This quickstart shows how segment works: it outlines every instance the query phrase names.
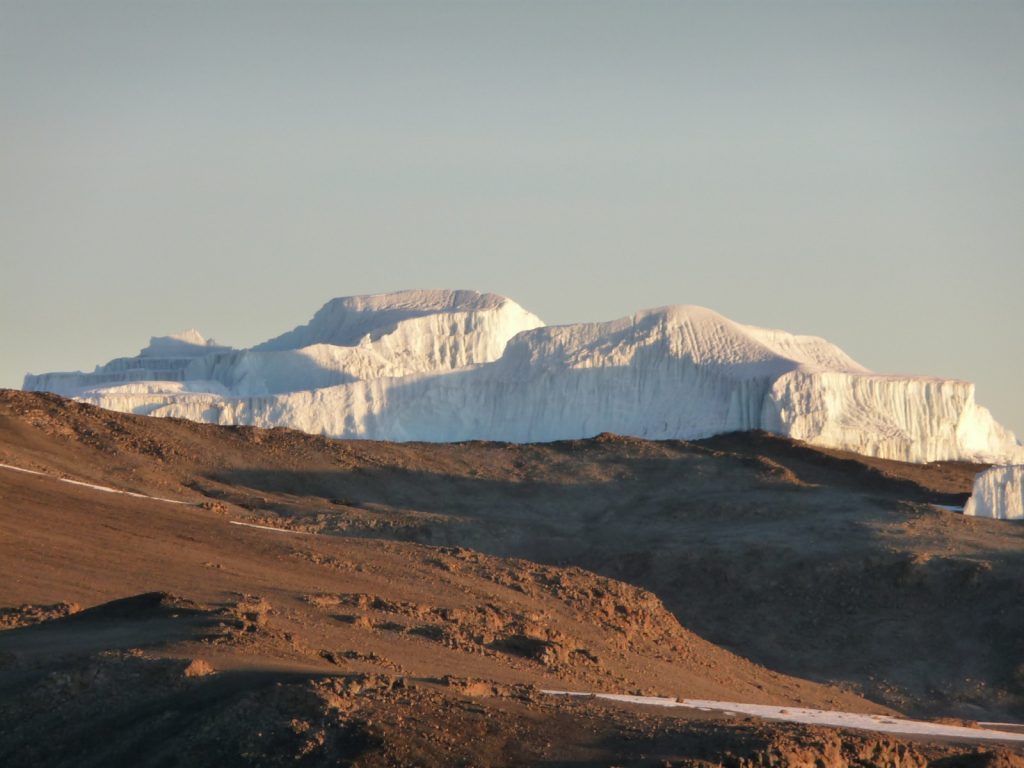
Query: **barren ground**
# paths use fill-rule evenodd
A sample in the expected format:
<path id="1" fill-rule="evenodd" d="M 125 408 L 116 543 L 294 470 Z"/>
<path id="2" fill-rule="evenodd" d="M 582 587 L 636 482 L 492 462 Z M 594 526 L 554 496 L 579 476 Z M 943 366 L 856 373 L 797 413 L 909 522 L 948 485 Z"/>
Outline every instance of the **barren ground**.
<path id="1" fill-rule="evenodd" d="M 0 470 L 0 763 L 10 765 L 358 764 L 363 765 L 815 765 L 1022 765 L 1010 747 L 943 744 L 713 715 L 544 697 L 543 688 L 610 691 L 978 720 L 1010 720 L 1024 717 L 1024 620 L 1018 611 L 1024 584 L 1024 526 L 962 517 L 931 505 L 962 503 L 978 466 L 906 465 L 817 450 L 761 434 L 730 435 L 698 443 L 644 441 L 613 436 L 544 445 L 481 443 L 438 445 L 332 441 L 287 430 L 218 427 L 111 413 L 46 395 L 0 391 L 0 462 L 46 473 L 47 477 Z M 196 504 L 185 507 L 57 482 L 60 476 Z M 233 525 L 232 521 L 289 529 L 283 532 Z"/>

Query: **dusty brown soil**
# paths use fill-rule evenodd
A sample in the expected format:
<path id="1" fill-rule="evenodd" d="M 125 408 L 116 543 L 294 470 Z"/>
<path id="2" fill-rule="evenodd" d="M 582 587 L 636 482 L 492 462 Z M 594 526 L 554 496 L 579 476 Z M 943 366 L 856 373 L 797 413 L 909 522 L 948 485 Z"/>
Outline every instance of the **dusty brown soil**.
<path id="1" fill-rule="evenodd" d="M 598 690 L 871 711 L 893 708 L 1000 720 L 1019 712 L 1021 529 L 938 511 L 928 502 L 955 503 L 969 486 L 975 467 L 902 465 L 822 452 L 764 435 L 726 436 L 694 445 L 616 438 L 527 446 L 496 444 L 429 445 L 331 441 L 290 431 L 225 428 L 111 413 L 50 396 L 0 391 L 0 462 L 45 472 L 46 478 L 0 469 L 0 764 L 11 765 L 336 765 L 1021 765 L 1011 750 L 894 739 L 703 714 L 542 696 L 540 688 Z M 196 503 L 183 507 L 59 482 L 60 476 Z M 292 529 L 283 533 L 231 525 L 232 520 Z"/>

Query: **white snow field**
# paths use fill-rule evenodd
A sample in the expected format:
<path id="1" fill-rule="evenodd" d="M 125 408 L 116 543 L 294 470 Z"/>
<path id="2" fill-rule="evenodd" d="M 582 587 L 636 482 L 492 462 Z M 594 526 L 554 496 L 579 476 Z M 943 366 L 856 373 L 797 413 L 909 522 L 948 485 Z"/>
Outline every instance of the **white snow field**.
<path id="1" fill-rule="evenodd" d="M 763 429 L 818 445 L 851 450 L 866 455 L 917 462 L 941 460 L 1024 461 L 1024 448 L 974 400 L 974 385 L 964 381 L 875 374 L 823 339 L 738 324 L 708 309 L 694 306 L 667 306 L 608 322 L 545 327 L 541 320 L 506 297 L 469 291 L 437 290 L 338 298 L 327 303 L 306 325 L 246 350 L 222 348 L 194 333 L 156 339 L 137 357 L 117 359 L 89 373 L 56 373 L 26 376 L 24 389 L 51 391 L 114 410 L 224 424 L 284 426 L 333 437 L 436 441 L 483 439 L 523 442 L 581 438 L 607 431 L 653 439 L 693 439 L 736 430 Z"/>
<path id="2" fill-rule="evenodd" d="M 1024 520 L 1024 465 L 1005 465 L 992 467 L 976 476 L 971 496 L 965 504 L 964 515 L 1009 520 Z"/>

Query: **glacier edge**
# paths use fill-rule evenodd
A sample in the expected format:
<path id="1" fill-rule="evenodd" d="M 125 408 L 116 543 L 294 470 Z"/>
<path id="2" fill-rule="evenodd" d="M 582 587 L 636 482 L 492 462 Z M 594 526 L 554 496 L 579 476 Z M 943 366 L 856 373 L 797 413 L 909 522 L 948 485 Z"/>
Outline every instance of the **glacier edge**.
<path id="1" fill-rule="evenodd" d="M 604 431 L 654 439 L 693 439 L 731 431 L 762 429 L 813 444 L 914 463 L 947 460 L 1024 462 L 1024 448 L 974 400 L 974 385 L 957 380 L 875 374 L 823 339 L 739 324 L 702 307 L 679 305 L 648 310 L 610 322 L 549 326 L 508 298 L 469 291 L 405 291 L 399 293 L 331 300 L 306 325 L 247 350 L 214 346 L 197 334 L 183 339 L 184 348 L 154 343 L 135 358 L 119 358 L 89 374 L 47 374 L 26 377 L 25 388 L 52 391 L 110 409 L 215 423 L 289 427 L 334 437 L 434 441 L 484 439 L 526 442 L 589 437 Z M 152 350 L 174 351 L 175 356 L 153 357 Z"/>

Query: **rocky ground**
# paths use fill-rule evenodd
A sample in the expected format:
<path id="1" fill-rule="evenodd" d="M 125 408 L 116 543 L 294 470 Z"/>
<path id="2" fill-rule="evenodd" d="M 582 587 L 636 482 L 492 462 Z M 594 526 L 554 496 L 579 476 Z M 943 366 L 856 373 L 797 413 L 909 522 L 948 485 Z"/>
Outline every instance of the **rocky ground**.
<path id="1" fill-rule="evenodd" d="M 989 720 L 1022 716 L 1022 527 L 959 516 L 931 505 L 962 503 L 977 466 L 902 465 L 812 449 L 765 435 L 733 435 L 698 443 L 654 443 L 618 437 L 530 446 L 483 443 L 440 445 L 339 442 L 279 429 L 224 428 L 106 412 L 46 395 L 0 391 L 0 462 L 45 473 L 0 472 L 0 765 L 732 765 L 1022 766 L 1017 748 L 889 737 L 706 713 L 545 696 L 541 689 L 588 690 Z M 60 476 L 190 503 L 180 506 L 56 481 Z"/>

